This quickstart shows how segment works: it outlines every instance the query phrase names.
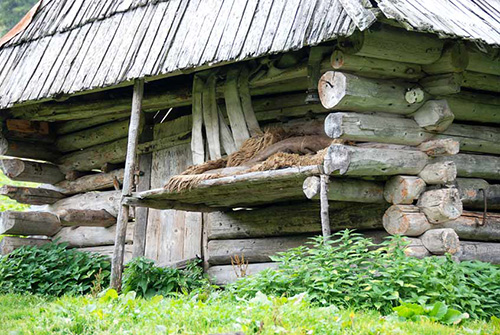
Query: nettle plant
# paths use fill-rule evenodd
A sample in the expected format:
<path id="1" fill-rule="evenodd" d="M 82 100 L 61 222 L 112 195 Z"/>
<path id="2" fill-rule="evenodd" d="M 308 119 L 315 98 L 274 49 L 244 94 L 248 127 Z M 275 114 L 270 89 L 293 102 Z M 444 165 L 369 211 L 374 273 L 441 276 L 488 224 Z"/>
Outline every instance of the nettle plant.
<path id="1" fill-rule="evenodd" d="M 110 267 L 109 259 L 105 256 L 77 251 L 73 249 L 67 249 L 65 244 L 50 243 L 39 247 L 31 246 L 24 246 L 5 256 L 0 256 L 0 293 L 29 293 L 54 296 L 84 294 L 91 293 L 94 286 L 105 287 L 109 285 Z"/>
<path id="2" fill-rule="evenodd" d="M 391 237 L 380 244 L 374 244 L 372 240 L 347 230 L 333 235 L 328 241 L 320 237 L 312 238 L 309 247 L 303 246 L 292 249 L 277 256 L 273 259 L 282 263 L 278 269 L 268 269 L 254 276 L 243 278 L 227 288 L 230 293 L 240 297 L 247 298 L 254 297 L 259 291 L 269 295 L 282 296 L 292 296 L 305 292 L 313 303 L 361 310 L 375 308 L 385 314 L 391 313 L 393 308 L 403 303 L 412 303 L 425 306 L 440 302 L 452 309 L 468 313 L 473 317 L 485 318 L 497 314 L 500 309 L 500 267 L 479 261 L 455 263 L 450 257 L 417 259 L 408 257 L 403 252 L 405 243 L 398 237 Z"/>

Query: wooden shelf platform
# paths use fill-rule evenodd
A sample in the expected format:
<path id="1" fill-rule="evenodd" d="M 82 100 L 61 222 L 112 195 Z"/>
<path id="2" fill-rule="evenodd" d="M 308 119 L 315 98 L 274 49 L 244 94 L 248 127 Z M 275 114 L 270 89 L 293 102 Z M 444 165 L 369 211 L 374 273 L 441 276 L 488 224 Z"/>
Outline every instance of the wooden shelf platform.
<path id="1" fill-rule="evenodd" d="M 170 192 L 164 188 L 135 193 L 131 196 L 124 199 L 123 203 L 131 206 L 161 209 L 174 209 L 201 212 L 219 211 L 227 208 L 244 207 L 253 207 L 265 204 L 307 199 L 302 190 L 303 181 L 308 177 L 321 174 L 320 166 L 305 166 L 276 170 L 248 173 L 201 181 L 196 187 L 178 192 Z"/>

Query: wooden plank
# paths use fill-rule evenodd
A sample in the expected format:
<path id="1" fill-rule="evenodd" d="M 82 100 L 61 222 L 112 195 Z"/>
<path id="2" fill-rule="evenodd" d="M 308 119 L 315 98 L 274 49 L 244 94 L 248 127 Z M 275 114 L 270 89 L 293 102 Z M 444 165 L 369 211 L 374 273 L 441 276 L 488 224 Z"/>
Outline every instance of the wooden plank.
<path id="1" fill-rule="evenodd" d="M 108 246 L 91 247 L 79 248 L 74 249 L 81 252 L 83 252 L 96 253 L 105 256 L 109 258 L 112 258 L 113 254 L 114 246 L 110 245 Z M 130 261 L 132 260 L 133 246 L 134 245 L 128 244 L 124 246 L 124 264 L 126 264 Z"/>
<path id="2" fill-rule="evenodd" d="M 219 124 L 218 108 L 216 98 L 216 94 L 217 74 L 211 73 L 206 81 L 203 91 L 203 119 L 209 152 L 210 160 L 216 160 L 221 158 L 220 129 Z"/>
<path id="3" fill-rule="evenodd" d="M 193 83 L 193 98 L 192 113 L 193 117 L 192 126 L 191 147 L 193 164 L 197 165 L 203 163 L 205 160 L 205 148 L 203 138 L 202 128 L 203 124 L 203 86 L 204 84 L 202 80 L 199 76 L 195 75 Z"/>

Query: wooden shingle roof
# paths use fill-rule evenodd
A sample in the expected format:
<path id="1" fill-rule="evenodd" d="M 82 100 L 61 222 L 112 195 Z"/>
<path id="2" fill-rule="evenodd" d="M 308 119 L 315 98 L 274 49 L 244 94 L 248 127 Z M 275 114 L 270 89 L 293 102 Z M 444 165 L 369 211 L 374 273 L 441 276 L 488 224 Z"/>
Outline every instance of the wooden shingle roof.
<path id="1" fill-rule="evenodd" d="M 162 1 L 129 0 L 53 0 L 44 2 L 29 27 L 0 49 L 0 109 L 24 101 L 35 100 L 115 85 L 134 78 L 156 76 L 202 65 L 241 60 L 301 48 L 306 45 L 313 45 L 353 31 L 355 27 L 351 20 L 337 0 L 169 0 Z"/>
<path id="2" fill-rule="evenodd" d="M 365 30 L 380 17 L 396 20 L 412 30 L 436 33 L 444 37 L 456 37 L 493 45 L 500 45 L 500 0 L 339 0 L 44 0 L 28 27 L 0 48 L 0 109 L 24 102 L 44 99 L 118 85 L 136 78 L 161 76 L 203 66 L 243 60 L 301 48 L 350 34 L 357 28 Z"/>

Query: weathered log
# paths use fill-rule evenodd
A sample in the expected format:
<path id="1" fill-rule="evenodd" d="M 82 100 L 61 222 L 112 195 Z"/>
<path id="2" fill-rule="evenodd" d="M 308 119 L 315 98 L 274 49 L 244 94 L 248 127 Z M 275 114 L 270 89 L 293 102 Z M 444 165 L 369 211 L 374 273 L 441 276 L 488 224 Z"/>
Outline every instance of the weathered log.
<path id="1" fill-rule="evenodd" d="M 232 239 L 266 237 L 277 237 L 286 235 L 321 234 L 321 225 L 319 213 L 320 208 L 319 203 L 303 203 L 287 205 L 277 205 L 247 210 L 207 213 L 207 236 L 209 240 L 218 239 Z M 362 204 L 339 202 L 329 202 L 331 231 L 336 231 L 344 229 L 377 229 L 382 227 L 382 217 L 388 205 L 384 204 Z"/>
<path id="2" fill-rule="evenodd" d="M 32 141 L 49 143 L 53 143 L 55 139 L 55 135 L 52 131 L 49 123 L 45 122 L 40 122 L 27 120 L 7 119 L 5 123 L 4 129 L 2 133 L 4 134 L 5 138 L 9 139 L 25 141 Z"/>
<path id="3" fill-rule="evenodd" d="M 472 47 L 468 46 L 468 56 L 470 60 L 466 68 L 467 71 L 472 71 L 494 75 L 500 76 L 500 63 L 498 57 L 498 51 L 493 48 L 493 50 L 486 51 L 480 50 L 475 46 Z"/>
<path id="4" fill-rule="evenodd" d="M 441 157 L 437 157 L 432 160 L 433 164 L 435 162 L 453 161 L 457 168 L 457 177 L 476 178 L 480 178 L 496 180 L 500 180 L 500 157 L 485 155 L 458 154 L 456 155 Z"/>
<path id="5" fill-rule="evenodd" d="M 417 64 L 397 62 L 375 58 L 365 57 L 347 54 L 339 50 L 335 50 L 331 57 L 331 65 L 335 70 L 339 70 L 343 72 L 349 72 L 367 77 L 376 78 L 395 78 L 416 79 L 421 78 L 424 74 L 422 73 L 421 66 Z"/>
<path id="6" fill-rule="evenodd" d="M 60 153 L 55 150 L 52 145 L 41 143 L 36 143 L 24 142 L 6 139 L 0 135 L 0 156 L 6 156 L 38 160 L 50 162 L 54 162 L 60 157 Z"/>
<path id="7" fill-rule="evenodd" d="M 60 220 L 62 226 L 75 226 L 98 227 L 108 227 L 114 225 L 116 222 L 116 218 L 105 210 L 75 209 L 61 209 L 58 213 Z"/>
<path id="8" fill-rule="evenodd" d="M 500 264 L 500 243 L 490 243 L 471 241 L 461 241 L 461 249 L 458 255 L 460 261 L 477 261 L 488 262 L 494 264 Z"/>
<path id="9" fill-rule="evenodd" d="M 328 200 L 333 201 L 361 202 L 364 203 L 384 203 L 383 192 L 383 184 L 376 182 L 352 179 L 342 179 L 330 178 L 328 196 Z M 305 178 L 303 185 L 303 191 L 308 199 L 319 199 L 320 189 L 320 182 L 319 177 L 315 176 Z"/>
<path id="10" fill-rule="evenodd" d="M 26 181 L 38 183 L 55 184 L 65 179 L 64 175 L 57 166 L 49 164 L 36 162 L 19 160 L 20 159 L 2 159 L 0 165 L 3 172 L 9 179 L 19 181 Z"/>
<path id="11" fill-rule="evenodd" d="M 481 90 L 495 92 L 500 92 L 500 75 L 494 75 L 488 74 L 469 71 L 466 71 L 463 76 L 462 86 L 465 87 L 477 90 Z"/>
<path id="12" fill-rule="evenodd" d="M 92 191 L 104 190 L 113 188 L 113 182 L 116 178 L 121 184 L 123 181 L 123 177 L 124 169 L 119 169 L 106 173 L 102 173 L 86 175 L 73 181 L 67 181 L 67 180 L 57 183 L 56 186 L 61 189 L 61 192 L 68 195 L 87 192 Z"/>
<path id="13" fill-rule="evenodd" d="M 95 253 L 104 256 L 111 259 L 113 255 L 114 246 L 112 245 L 108 245 L 110 246 L 87 247 L 83 248 L 76 248 L 75 250 L 82 252 Z M 133 245 L 132 244 L 128 244 L 124 246 L 124 260 L 123 260 L 125 264 L 132 260 L 133 249 Z"/>
<path id="14" fill-rule="evenodd" d="M 460 250 L 460 242 L 458 236 L 453 229 L 447 228 L 441 229 L 434 229 L 426 231 L 420 238 L 424 246 L 434 255 L 442 255 L 446 253 L 455 254 Z"/>
<path id="15" fill-rule="evenodd" d="M 70 181 L 74 181 L 84 176 L 91 174 L 93 174 L 92 172 L 84 171 L 83 171 L 70 170 L 65 173 L 65 180 Z"/>
<path id="16" fill-rule="evenodd" d="M 193 160 L 193 164 L 197 165 L 203 163 L 205 160 L 205 150 L 204 146 L 202 129 L 203 125 L 203 89 L 204 83 L 201 77 L 195 74 L 193 81 L 192 104 L 192 114 L 193 116 L 192 127 L 191 148 Z"/>
<path id="17" fill-rule="evenodd" d="M 446 156 L 453 155 L 457 154 L 460 150 L 460 142 L 452 138 L 444 138 L 441 139 L 426 141 L 420 144 L 417 148 L 421 151 L 425 153 L 429 156 L 435 157 L 438 156 Z"/>
<path id="18" fill-rule="evenodd" d="M 338 138 L 355 141 L 366 141 L 384 143 L 391 143 L 405 145 L 419 145 L 426 141 L 435 140 L 443 140 L 450 139 L 460 143 L 460 150 L 478 152 L 500 154 L 500 148 L 497 144 L 500 140 L 500 130 L 494 127 L 478 126 L 455 124 L 450 125 L 444 132 L 437 134 L 423 129 L 413 120 L 401 117 L 386 117 L 374 114 L 336 112 L 329 115 L 325 120 L 325 131 L 327 135 L 333 138 Z M 451 142 L 450 149 L 441 150 L 442 154 L 447 151 L 454 152 L 456 149 L 456 143 Z M 436 155 L 431 148 L 427 150 L 424 144 L 423 151 L 430 150 L 431 155 Z"/>
<path id="19" fill-rule="evenodd" d="M 31 212 L 29 211 L 21 212 L 6 211 L 1 213 L 0 224 L 0 234 L 15 235 L 21 235 L 25 236 L 30 235 L 41 235 L 52 236 L 58 232 L 61 228 L 61 225 L 58 216 L 54 214 L 46 212 Z"/>
<path id="20" fill-rule="evenodd" d="M 208 262 L 212 265 L 218 265 L 231 264 L 231 257 L 238 256 L 243 256 L 248 262 L 255 263 L 270 262 L 272 256 L 279 252 L 281 252 L 303 245 L 308 241 L 308 237 L 302 236 L 294 236 L 290 237 L 265 238 L 253 239 L 218 240 L 208 241 Z"/>
<path id="21" fill-rule="evenodd" d="M 454 119 L 454 115 L 448 104 L 446 100 L 429 100 L 420 108 L 412 116 L 419 126 L 429 131 L 442 132 L 446 130 L 452 123 Z"/>
<path id="22" fill-rule="evenodd" d="M 72 121 L 61 122 L 57 124 L 56 129 L 56 133 L 59 135 L 64 135 L 76 132 L 81 130 L 86 129 L 105 124 L 111 122 L 116 121 L 120 121 L 128 118 L 130 114 L 129 109 L 127 111 L 96 116 L 85 119 L 81 119 Z"/>
<path id="23" fill-rule="evenodd" d="M 448 188 L 446 189 L 430 190 L 423 193 L 419 199 L 417 205 L 426 216 L 430 223 L 441 223 L 456 219 L 462 215 L 463 207 L 458 190 L 455 188 Z"/>
<path id="24" fill-rule="evenodd" d="M 410 32 L 390 26 L 379 26 L 381 27 L 368 29 L 362 32 L 358 30 L 353 34 L 347 37 L 343 37 L 339 38 L 338 45 L 339 49 L 348 54 L 384 59 L 395 61 L 422 64 L 430 64 L 435 62 L 440 58 L 443 47 L 443 41 L 433 36 L 426 34 L 414 32 Z"/>
<path id="25" fill-rule="evenodd" d="M 450 228 L 454 230 L 461 239 L 485 241 L 500 241 L 500 215 L 496 213 L 488 213 L 485 222 L 483 222 L 484 217 L 484 213 L 464 211 L 460 217 L 454 220 L 443 223 L 432 225 L 433 228 Z"/>
<path id="26" fill-rule="evenodd" d="M 419 83 L 427 93 L 434 95 L 445 95 L 454 94 L 460 92 L 462 84 L 464 81 L 464 75 L 461 73 L 446 73 L 448 74 L 443 74 L 431 76 L 426 77 L 420 80 Z"/>
<path id="27" fill-rule="evenodd" d="M 408 257 L 412 257 L 421 259 L 423 258 L 432 256 L 432 255 L 429 251 L 423 244 L 421 240 L 417 238 L 408 238 L 409 237 L 405 238 L 405 240 L 410 243 L 410 244 L 405 247 L 404 252 Z"/>
<path id="28" fill-rule="evenodd" d="M 388 81 L 365 78 L 350 74 L 333 71 L 327 71 L 321 78 L 318 85 L 319 94 L 322 105 L 327 109 L 375 112 L 384 112 L 400 114 L 409 114 L 414 112 L 421 107 L 423 103 L 428 97 L 424 96 L 415 100 L 408 101 L 407 97 L 408 89 L 415 87 L 415 84 L 405 83 L 396 83 L 392 81 Z"/>
<path id="29" fill-rule="evenodd" d="M 41 246 L 50 242 L 50 239 L 34 238 L 25 238 L 10 236 L 4 236 L 0 241 L 0 255 L 6 255 L 17 249 L 21 247 L 28 246 L 37 246 L 35 247 Z"/>
<path id="30" fill-rule="evenodd" d="M 464 178 L 458 178 L 456 181 L 458 190 L 459 190 L 464 208 L 479 209 L 484 210 L 485 206 L 484 196 L 486 193 L 487 206 L 486 204 L 487 210 L 500 211 L 500 185 L 489 185 L 484 179 Z"/>
<path id="31" fill-rule="evenodd" d="M 6 196 L 16 201 L 24 204 L 39 205 L 52 204 L 65 197 L 62 193 L 53 190 L 41 188 L 20 187 L 14 186 L 5 185 L 0 188 L 0 195 Z"/>
<path id="32" fill-rule="evenodd" d="M 454 182 L 457 176 L 457 169 L 453 161 L 444 161 L 442 162 L 429 164 L 425 166 L 423 170 L 417 175 L 424 180 L 426 184 L 435 185 L 446 185 Z"/>
<path id="33" fill-rule="evenodd" d="M 246 123 L 250 134 L 252 136 L 258 135 L 261 131 L 260 127 L 257 120 L 253 107 L 252 103 L 252 99 L 249 86 L 249 78 L 250 72 L 247 66 L 243 66 L 239 75 L 238 80 L 239 92 L 241 101 L 241 105 L 245 118 Z"/>
<path id="34" fill-rule="evenodd" d="M 329 147 L 324 159 L 324 169 L 326 173 L 353 176 L 397 175 L 401 174 L 416 175 L 427 165 L 428 158 L 426 154 L 418 151 L 402 150 L 380 149 L 364 148 L 342 145 L 334 145 Z"/>
<path id="35" fill-rule="evenodd" d="M 454 43 L 450 45 L 445 46 L 440 58 L 433 63 L 426 65 L 422 66 L 423 71 L 430 74 L 436 74 L 453 73 L 463 72 L 469 64 L 469 55 L 464 44 L 459 42 L 460 43 Z"/>
<path id="36" fill-rule="evenodd" d="M 383 217 L 383 224 L 384 228 L 390 235 L 419 236 L 431 228 L 431 225 L 428 221 L 424 213 L 422 213 L 418 207 L 410 205 L 392 205 L 385 213 Z"/>
<path id="37" fill-rule="evenodd" d="M 269 268 L 273 269 L 278 267 L 279 263 L 273 262 L 267 263 L 261 263 L 249 264 L 245 267 L 245 271 L 244 275 L 236 268 L 232 265 L 213 266 L 208 269 L 207 274 L 210 279 L 212 284 L 217 285 L 226 285 L 234 282 L 240 278 L 256 274 L 261 271 Z"/>
<path id="38" fill-rule="evenodd" d="M 98 169 L 106 163 L 120 163 L 125 161 L 126 155 L 126 150 L 127 138 L 126 138 L 115 141 L 98 145 L 79 151 L 62 156 L 58 161 L 60 169 L 65 172 L 73 170 L 80 171 L 90 171 L 93 169 Z"/>
<path id="39" fill-rule="evenodd" d="M 103 192 L 90 192 L 77 195 L 60 200 L 51 205 L 41 207 L 44 209 L 56 214 L 65 213 L 66 210 L 104 210 L 113 216 L 116 217 L 118 213 L 118 208 L 120 204 L 120 191 L 107 191 Z"/>
<path id="40" fill-rule="evenodd" d="M 128 120 L 124 120 L 106 124 L 99 126 L 65 135 L 58 137 L 56 144 L 57 149 L 62 152 L 69 152 L 87 148 L 104 143 L 121 139 L 127 136 L 129 122 Z"/>
<path id="41" fill-rule="evenodd" d="M 421 193 L 425 190 L 426 184 L 423 179 L 413 176 L 394 176 L 386 182 L 383 193 L 385 200 L 390 203 L 395 204 L 412 204 L 414 200 L 418 199 Z"/>
<path id="42" fill-rule="evenodd" d="M 442 97 L 445 98 L 450 108 L 455 116 L 455 120 L 462 121 L 471 121 L 483 123 L 500 123 L 500 107 L 494 103 L 495 98 L 491 96 L 477 95 L 479 94 L 472 95 L 468 95 L 461 93 L 459 94 Z M 483 99 L 479 97 L 484 96 Z"/>
<path id="43" fill-rule="evenodd" d="M 64 227 L 51 239 L 59 241 L 57 243 L 67 243 L 69 248 L 77 248 L 111 245 L 115 243 L 116 225 L 113 225 L 107 228 L 101 227 Z M 133 223 L 128 227 L 126 239 L 126 243 L 132 243 L 133 239 L 134 224 Z"/>

